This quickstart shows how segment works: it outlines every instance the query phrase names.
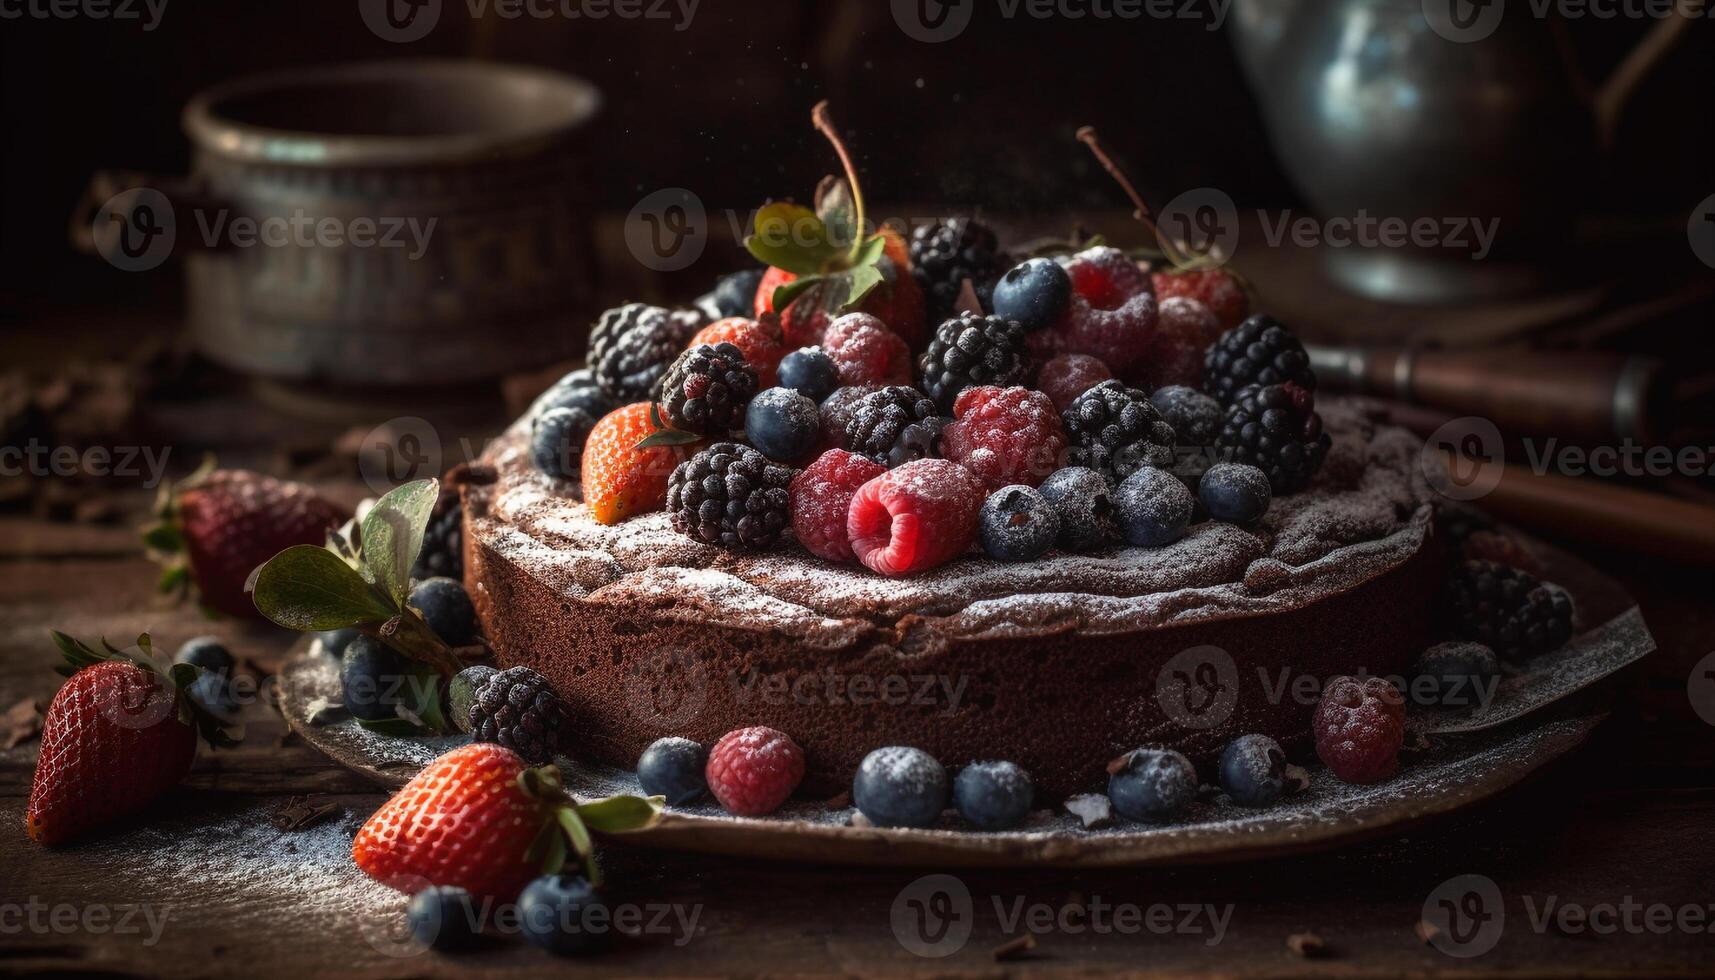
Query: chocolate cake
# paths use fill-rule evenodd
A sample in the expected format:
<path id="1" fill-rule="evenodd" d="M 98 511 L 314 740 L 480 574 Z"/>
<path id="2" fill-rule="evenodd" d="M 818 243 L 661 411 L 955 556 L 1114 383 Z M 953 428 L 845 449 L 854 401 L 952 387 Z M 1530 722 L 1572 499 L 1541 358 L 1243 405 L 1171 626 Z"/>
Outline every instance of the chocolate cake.
<path id="1" fill-rule="evenodd" d="M 800 793 L 832 795 L 846 788 L 861 757 L 882 744 L 920 746 L 951 768 L 978 759 L 1009 759 L 1025 767 L 1048 795 L 1100 789 L 1109 760 L 1139 745 L 1168 744 L 1203 762 L 1239 733 L 1264 732 L 1290 748 L 1305 743 L 1317 697 L 1296 695 L 1288 683 L 1298 677 L 1400 673 L 1425 643 L 1443 562 L 1433 539 L 1432 496 L 1419 472 L 1420 439 L 1378 422 L 1362 405 L 1331 399 L 1319 406 L 1333 441 L 1326 463 L 1306 491 L 1277 498 L 1258 526 L 1198 522 L 1183 539 L 1162 548 L 1115 547 L 1090 555 L 1051 552 L 1039 561 L 1004 564 L 977 551 L 918 575 L 896 579 L 814 558 L 793 544 L 760 555 L 724 551 L 677 533 L 660 511 L 607 527 L 529 463 L 527 416 L 484 452 L 484 469 L 493 479 L 464 488 L 466 580 L 501 665 L 530 665 L 547 676 L 572 709 L 571 753 L 626 768 L 657 737 L 680 734 L 706 744 L 738 726 L 762 724 L 790 733 L 805 749 L 808 771 Z"/>

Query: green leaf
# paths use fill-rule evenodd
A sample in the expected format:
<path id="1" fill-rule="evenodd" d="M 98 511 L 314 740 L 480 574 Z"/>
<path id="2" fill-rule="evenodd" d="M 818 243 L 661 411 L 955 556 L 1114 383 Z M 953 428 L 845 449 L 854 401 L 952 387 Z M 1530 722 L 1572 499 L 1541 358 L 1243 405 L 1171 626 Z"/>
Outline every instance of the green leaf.
<path id="1" fill-rule="evenodd" d="M 841 312 L 850 312 L 861 304 L 875 287 L 885 281 L 884 277 L 874 265 L 857 266 L 845 275 L 846 285 L 846 294 L 840 305 Z"/>
<path id="2" fill-rule="evenodd" d="M 396 614 L 355 570 L 332 552 L 314 545 L 296 545 L 275 556 L 257 570 L 251 596 L 257 608 L 266 618 L 289 629 L 322 631 L 385 621 Z"/>
<path id="3" fill-rule="evenodd" d="M 177 525 L 169 522 L 164 522 L 155 525 L 146 530 L 143 536 L 143 542 L 148 549 L 165 554 L 175 554 L 184 551 L 184 539 Z"/>
<path id="4" fill-rule="evenodd" d="M 848 247 L 856 242 L 862 230 L 857 227 L 858 215 L 850 184 L 843 178 L 829 174 L 823 178 L 816 191 L 816 213 L 825 226 L 830 241 L 843 247 Z"/>
<path id="5" fill-rule="evenodd" d="M 404 691 L 404 702 L 402 706 L 418 719 L 423 727 L 436 734 L 445 734 L 451 730 L 442 709 L 440 674 L 431 664 L 418 662 L 412 665 Z"/>
<path id="6" fill-rule="evenodd" d="M 175 564 L 164 567 L 157 583 L 157 591 L 161 594 L 167 594 L 186 591 L 189 587 L 190 575 L 188 566 L 184 564 Z"/>
<path id="7" fill-rule="evenodd" d="M 828 228 L 816 214 L 808 208 L 787 202 L 773 202 L 762 207 L 757 213 L 754 231 L 745 241 L 746 249 L 761 262 L 800 275 L 812 275 L 821 273 L 843 256 L 845 250 L 830 238 Z"/>
<path id="8" fill-rule="evenodd" d="M 423 734 L 423 729 L 406 718 L 398 717 L 382 719 L 358 719 L 358 724 L 366 730 L 391 737 L 403 737 L 418 736 Z"/>
<path id="9" fill-rule="evenodd" d="M 410 574 L 422 545 L 425 530 L 438 496 L 438 482 L 434 480 L 419 480 L 395 488 L 380 499 L 363 519 L 361 557 L 365 568 L 375 583 L 397 603 L 404 603 L 410 589 Z"/>
<path id="10" fill-rule="evenodd" d="M 801 277 L 776 288 L 771 300 L 773 311 L 782 312 L 801 295 L 816 287 L 825 285 L 828 281 L 826 277 L 817 275 Z"/>
<path id="11" fill-rule="evenodd" d="M 593 831 L 612 833 L 645 829 L 658 821 L 664 805 L 664 797 L 656 796 L 645 798 L 629 795 L 620 795 L 578 806 L 577 810 L 584 823 Z"/>
<path id="12" fill-rule="evenodd" d="M 699 434 L 670 428 L 663 428 L 655 431 L 638 442 L 634 448 L 639 449 L 688 445 L 697 442 L 702 438 Z"/>

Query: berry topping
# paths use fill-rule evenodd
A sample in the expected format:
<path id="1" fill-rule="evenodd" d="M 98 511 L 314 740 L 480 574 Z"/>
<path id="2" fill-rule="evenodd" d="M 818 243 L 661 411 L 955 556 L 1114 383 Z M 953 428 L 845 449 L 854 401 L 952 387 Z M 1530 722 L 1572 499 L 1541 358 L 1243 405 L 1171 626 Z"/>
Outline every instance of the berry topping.
<path id="1" fill-rule="evenodd" d="M 720 277 L 711 295 L 711 301 L 722 317 L 748 317 L 754 314 L 755 295 L 764 275 L 765 269 L 758 267 L 739 271 Z"/>
<path id="2" fill-rule="evenodd" d="M 992 299 L 992 313 L 1019 322 L 1029 331 L 1044 330 L 1056 323 L 1065 312 L 1072 294 L 1072 282 L 1065 269 L 1049 258 L 1033 258 L 1008 270 L 995 284 Z"/>
<path id="3" fill-rule="evenodd" d="M 484 665 L 473 665 L 460 670 L 447 684 L 448 719 L 462 732 L 469 734 L 471 730 L 470 711 L 475 702 L 476 693 L 491 678 L 500 672 L 495 667 Z"/>
<path id="4" fill-rule="evenodd" d="M 1321 418 L 1313 410 L 1313 398 L 1308 390 L 1293 384 L 1263 386 L 1251 385 L 1238 391 L 1229 407 L 1216 443 L 1219 459 L 1252 465 L 1265 471 L 1274 494 L 1293 494 L 1306 486 L 1323 463 L 1332 440 L 1323 430 Z"/>
<path id="5" fill-rule="evenodd" d="M 1285 756 L 1278 742 L 1264 735 L 1250 734 L 1241 736 L 1228 744 L 1221 754 L 1218 765 L 1221 787 L 1236 805 L 1250 807 L 1266 806 L 1281 797 L 1285 789 Z"/>
<path id="6" fill-rule="evenodd" d="M 1254 466 L 1232 463 L 1217 463 L 1210 467 L 1201 478 L 1198 488 L 1199 498 L 1213 519 L 1243 525 L 1254 523 L 1266 513 L 1271 502 L 1271 490 L 1267 474 Z"/>
<path id="7" fill-rule="evenodd" d="M 1170 472 L 1151 466 L 1142 466 L 1133 471 L 1115 490 L 1112 497 L 1118 526 L 1127 543 L 1143 547 L 1157 547 L 1172 543 L 1183 536 L 1195 509 L 1195 499 L 1184 483 Z"/>
<path id="8" fill-rule="evenodd" d="M 1007 386 L 1022 382 L 1029 375 L 1028 352 L 1025 332 L 1022 324 L 995 316 L 965 314 L 942 323 L 919 362 L 923 391 L 944 408 L 951 408 L 959 393 L 974 386 L 985 385 Z"/>
<path id="9" fill-rule="evenodd" d="M 943 429 L 942 455 L 963 464 L 991 489 L 1015 483 L 1035 486 L 1058 468 L 1066 445 L 1064 429 L 1050 399 L 1041 392 L 1019 387 L 1004 388 L 985 386 L 965 389 L 954 404 L 955 419 Z"/>
<path id="10" fill-rule="evenodd" d="M 1388 680 L 1378 677 L 1357 678 L 1344 676 L 1333 678 L 1324 690 L 1312 723 L 1318 756 L 1338 778 L 1348 783 L 1373 783 L 1391 776 L 1397 768 L 1398 755 L 1404 739 L 1405 711 L 1403 698 Z"/>
<path id="11" fill-rule="evenodd" d="M 555 408 L 567 408 L 580 409 L 597 419 L 609 413 L 615 406 L 597 383 L 592 370 L 588 368 L 581 368 L 568 373 L 537 398 L 532 407 L 532 414 L 538 416 Z"/>
<path id="12" fill-rule="evenodd" d="M 872 750 L 861 762 L 853 782 L 852 798 L 859 811 L 874 825 L 884 827 L 923 827 L 935 822 L 947 805 L 949 793 L 947 775 L 941 764 L 926 752 L 913 747 L 893 746 Z"/>
<path id="13" fill-rule="evenodd" d="M 1472 708 L 1488 704 L 1493 699 L 1500 670 L 1498 659 L 1491 649 L 1479 643 L 1467 641 L 1448 641 L 1431 646 L 1420 655 L 1413 668 L 1416 679 L 1411 688 L 1413 702 L 1419 704 L 1427 703 L 1450 709 Z"/>
<path id="14" fill-rule="evenodd" d="M 575 479 L 580 475 L 582 455 L 585 443 L 599 418 L 579 408 L 553 408 L 536 416 L 532 422 L 531 445 L 531 459 L 538 471 L 553 479 Z"/>
<path id="15" fill-rule="evenodd" d="M 527 762 L 538 764 L 549 763 L 560 750 L 570 714 L 546 678 L 532 668 L 520 665 L 501 670 L 489 677 L 474 692 L 467 719 L 472 741 L 496 743 L 514 751 Z"/>
<path id="16" fill-rule="evenodd" d="M 1195 389 L 1184 386 L 1168 386 L 1156 390 L 1150 397 L 1151 403 L 1174 430 L 1176 446 L 1183 450 L 1196 449 L 1206 458 L 1211 454 L 1225 417 L 1224 407 L 1213 398 Z"/>
<path id="17" fill-rule="evenodd" d="M 790 388 L 778 387 L 767 389 L 752 399 L 745 416 L 745 435 L 754 447 L 770 458 L 785 463 L 794 464 L 802 461 L 814 451 L 821 438 L 819 411 L 815 402 Z"/>
<path id="18" fill-rule="evenodd" d="M 1066 312 L 1052 328 L 1031 335 L 1031 347 L 1039 358 L 1061 353 L 1081 353 L 1098 357 L 1112 369 L 1123 376 L 1144 355 L 1158 319 L 1156 298 L 1145 291 L 1130 298 L 1117 308 L 1109 310 L 1094 306 L 1082 296 L 1074 294 Z"/>
<path id="19" fill-rule="evenodd" d="M 1091 468 L 1116 483 L 1144 465 L 1170 469 L 1174 462 L 1175 433 L 1141 390 L 1130 388 L 1117 381 L 1106 381 L 1090 389 L 1076 399 L 1061 415 L 1071 446 L 1068 458 L 1072 465 Z"/>
<path id="20" fill-rule="evenodd" d="M 420 579 L 441 576 L 462 580 L 464 571 L 461 497 L 454 478 L 444 478 L 428 524 L 425 528 L 422 546 L 412 572 L 412 577 Z M 587 435 L 587 429 L 577 440 L 578 452 L 577 461 L 566 473 L 574 482 L 580 474 L 582 448 Z M 581 488 L 573 482 L 573 496 L 581 499 Z M 600 415 L 591 415 L 592 424 Z"/>
<path id="21" fill-rule="evenodd" d="M 775 811 L 797 787 L 805 772 L 804 752 L 788 735 L 763 725 L 733 730 L 721 737 L 710 751 L 705 771 L 707 785 L 718 802 L 731 813 L 743 816 L 760 816 Z"/>
<path id="22" fill-rule="evenodd" d="M 938 455 L 945 420 L 938 416 L 936 404 L 920 392 L 907 386 L 894 385 L 862 395 L 850 409 L 842 446 L 891 467 L 913 460 Z"/>
<path id="23" fill-rule="evenodd" d="M 1118 813 L 1129 819 L 1140 821 L 1156 821 L 1172 816 L 1195 800 L 1199 786 L 1196 770 L 1190 760 L 1179 752 L 1168 749 L 1139 748 L 1111 763 L 1108 795 Z"/>
<path id="24" fill-rule="evenodd" d="M 705 771 L 708 753 L 705 748 L 692 740 L 680 737 L 667 737 L 656 740 L 642 754 L 637 764 L 637 772 L 641 786 L 647 794 L 663 796 L 669 805 L 682 806 L 695 801 L 709 791 Z"/>
<path id="25" fill-rule="evenodd" d="M 562 956 L 588 955 L 604 947 L 610 934 L 611 913 L 593 885 L 585 877 L 568 874 L 549 874 L 537 878 L 524 887 L 518 897 L 517 910 L 519 930 L 530 943 L 551 953 Z"/>
<path id="26" fill-rule="evenodd" d="M 1316 379 L 1304 348 L 1295 336 L 1270 315 L 1258 314 L 1229 330 L 1208 348 L 1205 356 L 1203 384 L 1205 390 L 1224 403 L 1231 403 L 1243 388 L 1251 384 L 1270 385 L 1293 383 L 1307 391 L 1315 391 Z"/>
<path id="27" fill-rule="evenodd" d="M 361 721 L 380 721 L 399 717 L 397 708 L 408 700 L 406 686 L 412 682 L 410 661 L 374 637 L 363 634 L 349 644 L 341 659 L 342 703 L 350 714 Z"/>
<path id="28" fill-rule="evenodd" d="M 836 388 L 819 406 L 820 411 L 823 449 L 845 447 L 846 430 L 859 403 L 867 395 L 882 388 L 876 385 L 861 385 Z"/>
<path id="29" fill-rule="evenodd" d="M 174 655 L 174 663 L 190 664 L 202 669 L 202 673 L 185 689 L 185 693 L 205 708 L 218 713 L 230 713 L 238 708 L 237 692 L 233 686 L 232 675 L 237 663 L 231 653 L 219 640 L 213 637 L 198 637 L 183 644 Z"/>
<path id="30" fill-rule="evenodd" d="M 1102 475 L 1086 467 L 1069 467 L 1053 473 L 1040 485 L 1040 491 L 1054 509 L 1060 521 L 1058 544 L 1063 549 L 1082 552 L 1102 548 L 1118 535 L 1109 485 Z"/>
<path id="31" fill-rule="evenodd" d="M 718 320 L 701 329 L 688 343 L 687 348 L 692 349 L 702 345 L 732 344 L 741 351 L 745 362 L 756 372 L 759 388 L 772 387 L 776 382 L 777 366 L 785 352 L 778 326 L 771 318 L 761 322 L 740 316 L 734 316 Z"/>
<path id="32" fill-rule="evenodd" d="M 670 310 L 641 303 L 633 303 L 605 311 L 590 332 L 588 359 L 595 380 L 611 402 L 624 403 L 640 401 L 653 397 L 661 377 L 703 322 L 702 314 L 693 310 Z"/>
<path id="33" fill-rule="evenodd" d="M 694 346 L 680 354 L 662 377 L 658 398 L 667 422 L 675 429 L 719 437 L 742 426 L 747 403 L 757 390 L 757 373 L 746 361 L 743 352 L 733 343 Z"/>
<path id="34" fill-rule="evenodd" d="M 687 447 L 662 445 L 638 449 L 638 443 L 658 430 L 650 403 L 640 402 L 617 409 L 599 421 L 586 441 L 582 461 L 582 487 L 593 519 L 602 524 L 615 524 L 637 514 L 659 510 L 666 497 L 669 478 L 677 464 L 688 456 Z"/>
<path id="35" fill-rule="evenodd" d="M 736 443 L 724 442 L 711 445 L 677 467 L 671 475 L 665 502 L 675 530 L 704 542 L 732 550 L 760 550 L 772 546 L 790 523 L 788 488 L 793 470 L 773 462 L 755 449 Z"/>
<path id="36" fill-rule="evenodd" d="M 981 482 L 962 466 L 949 460 L 922 459 L 908 462 L 865 483 L 854 496 L 848 516 L 848 533 L 855 556 L 871 570 L 890 576 L 908 575 L 939 565 L 964 551 L 974 539 L 978 513 L 985 496 Z"/>
<path id="37" fill-rule="evenodd" d="M 829 327 L 820 344 L 838 368 L 841 385 L 870 384 L 911 384 L 914 364 L 910 349 L 903 339 L 888 329 L 882 321 L 866 313 L 853 313 L 839 317 Z"/>
<path id="38" fill-rule="evenodd" d="M 1463 562 L 1447 582 L 1448 611 L 1457 635 L 1485 644 L 1505 660 L 1520 660 L 1556 649 L 1565 644 L 1572 634 L 1572 602 L 1563 589 L 1543 583 L 1529 572 L 1488 561 L 1472 560 Z"/>
<path id="39" fill-rule="evenodd" d="M 861 486 L 887 471 L 885 467 L 865 457 L 839 449 L 830 449 L 793 477 L 789 489 L 793 531 L 800 544 L 813 555 L 832 561 L 851 561 L 854 557 L 847 531 L 847 522 L 852 498 Z"/>
<path id="40" fill-rule="evenodd" d="M 804 347 L 785 355 L 781 360 L 778 369 L 778 382 L 780 386 L 793 389 L 818 403 L 828 398 L 839 386 L 839 371 L 832 359 L 818 347 Z"/>
<path id="41" fill-rule="evenodd" d="M 1034 802 L 1034 785 L 1028 773 L 1017 764 L 1007 761 L 977 761 L 960 770 L 954 782 L 953 792 L 955 804 L 964 819 L 979 829 L 993 831 L 1009 829 L 1023 821 Z"/>
<path id="42" fill-rule="evenodd" d="M 1177 297 L 1158 300 L 1158 314 L 1155 329 L 1150 333 L 1142 354 L 1133 369 L 1131 377 L 1142 387 L 1153 390 L 1168 385 L 1182 385 L 1201 388 L 1206 350 L 1221 336 L 1221 325 L 1207 308 L 1194 300 Z"/>
<path id="43" fill-rule="evenodd" d="M 1250 300 L 1242 285 L 1230 272 L 1223 268 L 1186 271 L 1166 271 L 1153 273 L 1152 278 L 1156 294 L 1164 302 L 1169 299 L 1182 297 L 1197 301 L 1214 315 L 1221 329 L 1230 329 L 1238 325 L 1250 314 Z"/>
<path id="44" fill-rule="evenodd" d="M 1061 528 L 1057 512 L 1042 494 L 1029 486 L 1015 485 L 1001 488 L 987 498 L 979 514 L 979 541 L 990 556 L 1003 561 L 1026 561 L 1035 559 L 1047 551 L 1057 540 Z"/>
<path id="45" fill-rule="evenodd" d="M 984 309 L 990 309 L 995 282 L 1008 263 L 1007 257 L 1000 252 L 996 235 L 988 226 L 975 219 L 956 217 L 919 226 L 913 230 L 909 246 L 911 272 L 923 294 L 928 323 L 939 323 L 956 314 L 956 302 L 966 280 L 970 280 L 978 300 Z"/>
<path id="46" fill-rule="evenodd" d="M 1116 248 L 1096 245 L 1070 257 L 1065 266 L 1074 293 L 1098 310 L 1115 310 L 1137 295 L 1154 293 L 1150 278 L 1135 261 Z"/>
<path id="47" fill-rule="evenodd" d="M 1059 411 L 1063 411 L 1080 395 L 1101 382 L 1112 379 L 1112 373 L 1100 359 L 1086 354 L 1060 354 L 1048 360 L 1038 372 L 1037 388 L 1050 397 Z"/>
<path id="48" fill-rule="evenodd" d="M 418 611 L 431 630 L 448 645 L 456 647 L 468 645 L 476 641 L 477 623 L 475 608 L 462 583 L 451 578 L 437 577 L 419 582 L 410 592 L 406 603 Z"/>
<path id="49" fill-rule="evenodd" d="M 478 902 L 467 889 L 453 886 L 431 886 L 414 894 L 407 905 L 407 925 L 413 938 L 427 947 L 446 952 L 464 951 L 475 946 L 480 935 Z"/>

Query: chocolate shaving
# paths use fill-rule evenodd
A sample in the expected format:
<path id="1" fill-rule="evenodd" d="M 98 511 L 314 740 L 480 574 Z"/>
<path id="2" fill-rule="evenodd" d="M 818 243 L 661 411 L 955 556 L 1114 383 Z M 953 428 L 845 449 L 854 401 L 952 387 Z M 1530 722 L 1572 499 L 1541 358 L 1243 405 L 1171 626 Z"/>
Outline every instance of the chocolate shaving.
<path id="1" fill-rule="evenodd" d="M 1024 934 L 993 949 L 992 953 L 993 959 L 997 962 L 1011 961 L 1025 958 L 1037 945 L 1035 937 L 1030 934 Z"/>
<path id="2" fill-rule="evenodd" d="M 1322 958 L 1327 956 L 1329 952 L 1327 945 L 1319 935 L 1309 932 L 1291 934 L 1287 937 L 1286 944 L 1290 951 L 1303 958 Z"/>
<path id="3" fill-rule="evenodd" d="M 321 822 L 341 812 L 342 808 L 337 804 L 325 801 L 317 802 L 306 796 L 294 796 L 275 810 L 270 819 L 276 828 L 284 832 L 297 832 Z"/>
<path id="4" fill-rule="evenodd" d="M 0 718 L 0 749 L 10 749 L 37 736 L 41 732 L 42 715 L 38 704 L 32 699 L 27 698 L 14 703 Z"/>

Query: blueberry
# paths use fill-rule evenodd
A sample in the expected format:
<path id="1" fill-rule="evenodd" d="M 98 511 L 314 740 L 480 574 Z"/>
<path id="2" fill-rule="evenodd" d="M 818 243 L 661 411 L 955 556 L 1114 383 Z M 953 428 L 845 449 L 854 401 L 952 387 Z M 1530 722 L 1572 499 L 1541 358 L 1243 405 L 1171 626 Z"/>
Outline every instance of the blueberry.
<path id="1" fill-rule="evenodd" d="M 682 737 L 665 737 L 657 740 L 649 746 L 638 760 L 637 773 L 646 794 L 664 796 L 669 805 L 680 806 L 693 802 L 707 792 L 705 769 L 708 751 L 698 743 Z"/>
<path id="2" fill-rule="evenodd" d="M 431 948 L 447 952 L 466 950 L 476 945 L 480 933 L 477 903 L 467 889 L 451 886 L 431 886 L 414 894 L 407 905 L 407 920 L 412 936 Z"/>
<path id="3" fill-rule="evenodd" d="M 794 463 L 803 459 L 815 449 L 821 436 L 819 414 L 815 401 L 790 388 L 775 387 L 757 394 L 750 402 L 745 415 L 745 434 L 752 446 L 769 458 L 783 463 Z"/>
<path id="4" fill-rule="evenodd" d="M 1130 820 L 1153 821 L 1166 818 L 1181 810 L 1195 799 L 1199 784 L 1194 766 L 1186 756 L 1174 750 L 1141 748 L 1129 753 L 1122 769 L 1110 776 L 1108 795 L 1116 810 Z"/>
<path id="5" fill-rule="evenodd" d="M 964 819 L 982 830 L 1002 830 L 1018 825 L 1029 811 L 1034 801 L 1034 787 L 1029 775 L 1020 766 L 1008 761 L 983 761 L 970 764 L 961 769 L 954 782 L 954 797 L 956 805 Z"/>
<path id="6" fill-rule="evenodd" d="M 1239 524 L 1250 524 L 1261 518 L 1268 510 L 1271 500 L 1271 488 L 1267 475 L 1259 468 L 1245 464 L 1223 462 L 1214 464 L 1203 475 L 1198 488 L 1198 496 L 1212 519 Z"/>
<path id="7" fill-rule="evenodd" d="M 616 406 L 601 390 L 592 372 L 587 368 L 580 368 L 565 375 L 546 392 L 538 398 L 534 406 L 534 414 L 538 417 L 555 408 L 578 409 L 598 419 L 607 414 Z"/>
<path id="8" fill-rule="evenodd" d="M 518 916 L 520 932 L 533 944 L 558 955 L 583 955 L 598 951 L 608 939 L 610 918 L 606 904 L 588 880 L 580 876 L 565 874 L 550 874 L 535 879 L 523 889 L 518 898 Z"/>
<path id="9" fill-rule="evenodd" d="M 764 275 L 764 268 L 745 269 L 720 277 L 712 293 L 712 301 L 723 317 L 749 317 L 755 314 L 754 300 L 756 292 Z"/>
<path id="10" fill-rule="evenodd" d="M 206 636 L 189 640 L 179 647 L 174 657 L 174 662 L 194 665 L 206 671 L 229 676 L 236 663 L 234 658 L 228 650 L 217 638 Z"/>
<path id="11" fill-rule="evenodd" d="M 558 407 L 547 410 L 533 419 L 531 437 L 531 459 L 536 468 L 545 475 L 555 479 L 579 479 L 583 447 L 599 417 L 579 408 Z"/>
<path id="12" fill-rule="evenodd" d="M 436 577 L 419 582 L 408 596 L 408 605 L 418 610 L 431 630 L 451 647 L 464 646 L 476 641 L 476 614 L 470 598 L 462 584 L 452 578 Z"/>
<path id="13" fill-rule="evenodd" d="M 1195 499 L 1182 481 L 1168 471 L 1145 465 L 1134 470 L 1120 485 L 1112 497 L 1121 533 L 1130 544 L 1147 547 L 1157 547 L 1169 544 L 1183 536 L 1195 509 Z"/>
<path id="14" fill-rule="evenodd" d="M 1068 551 L 1087 551 L 1101 548 L 1117 536 L 1112 503 L 1107 482 L 1098 472 L 1085 467 L 1068 467 L 1051 474 L 1040 486 L 1039 491 L 1055 510 L 1060 522 L 1058 545 Z"/>
<path id="15" fill-rule="evenodd" d="M 1151 404 L 1173 428 L 1176 436 L 1176 444 L 1182 447 L 1212 447 L 1223 423 L 1225 412 L 1220 403 L 1211 396 L 1186 386 L 1164 386 L 1149 396 Z"/>
<path id="16" fill-rule="evenodd" d="M 450 719 L 459 730 L 468 734 L 471 730 L 470 709 L 475 700 L 477 690 L 499 672 L 495 667 L 484 665 L 473 665 L 463 669 L 448 682 L 448 699 Z"/>
<path id="17" fill-rule="evenodd" d="M 1048 258 L 1033 258 L 1008 270 L 996 283 L 993 290 L 992 313 L 1019 322 L 1028 330 L 1044 329 L 1052 325 L 1064 311 L 1071 298 L 1072 286 L 1069 275 L 1058 263 Z"/>
<path id="18" fill-rule="evenodd" d="M 318 634 L 324 651 L 337 658 L 342 657 L 345 651 L 352 641 L 362 634 L 360 630 L 351 627 L 334 630 L 324 631 Z"/>
<path id="19" fill-rule="evenodd" d="M 399 717 L 395 708 L 402 700 L 402 693 L 409 680 L 410 664 L 405 658 L 374 637 L 364 635 L 353 640 L 343 656 L 341 674 L 344 705 L 354 717 L 363 720 L 379 720 Z"/>
<path id="20" fill-rule="evenodd" d="M 1025 485 L 1015 485 L 1002 488 L 989 495 L 979 514 L 979 540 L 990 556 L 1005 561 L 1027 561 L 1037 558 L 1053 545 L 1059 534 L 1060 520 L 1054 509 L 1040 492 Z"/>
<path id="21" fill-rule="evenodd" d="M 1220 784 L 1230 798 L 1240 806 L 1257 807 L 1268 805 L 1278 799 L 1284 791 L 1285 759 L 1282 749 L 1274 739 L 1260 734 L 1248 734 L 1231 741 L 1220 756 L 1219 765 Z"/>
<path id="22" fill-rule="evenodd" d="M 1449 708 L 1467 708 L 1488 704 L 1493 698 L 1500 667 L 1495 652 L 1481 643 L 1456 641 L 1440 643 L 1430 647 L 1421 654 L 1413 670 L 1418 680 L 1411 685 L 1413 700 L 1418 703 Z"/>
<path id="23" fill-rule="evenodd" d="M 931 756 L 919 749 L 900 746 L 875 749 L 862 760 L 853 784 L 853 801 L 863 815 L 874 825 L 884 827 L 923 827 L 935 822 L 947 805 L 948 785 L 945 769 Z"/>
<path id="24" fill-rule="evenodd" d="M 804 347 L 785 355 L 778 367 L 778 380 L 782 387 L 793 389 L 819 404 L 839 387 L 838 370 L 831 358 L 818 347 Z"/>

